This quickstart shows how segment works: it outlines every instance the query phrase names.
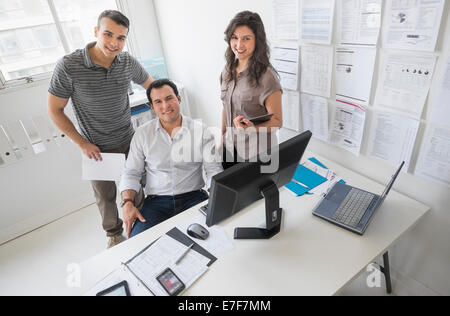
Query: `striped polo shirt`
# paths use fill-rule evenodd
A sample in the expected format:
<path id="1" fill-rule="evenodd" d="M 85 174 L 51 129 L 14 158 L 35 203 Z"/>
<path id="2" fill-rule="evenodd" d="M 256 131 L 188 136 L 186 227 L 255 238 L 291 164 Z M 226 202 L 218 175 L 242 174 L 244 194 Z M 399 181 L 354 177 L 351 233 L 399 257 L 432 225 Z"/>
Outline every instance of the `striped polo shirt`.
<path id="1" fill-rule="evenodd" d="M 86 48 L 77 50 L 58 61 L 53 74 L 48 92 L 55 96 L 66 99 L 71 98 L 80 133 L 86 140 L 99 147 L 101 151 L 116 149 L 130 142 L 134 132 L 131 121 L 131 110 L 129 104 L 128 89 L 131 81 L 141 85 L 148 79 L 149 75 L 136 59 L 127 52 L 123 52 L 118 55 L 109 70 L 93 63 L 87 51 L 97 43 L 87 44 Z"/>

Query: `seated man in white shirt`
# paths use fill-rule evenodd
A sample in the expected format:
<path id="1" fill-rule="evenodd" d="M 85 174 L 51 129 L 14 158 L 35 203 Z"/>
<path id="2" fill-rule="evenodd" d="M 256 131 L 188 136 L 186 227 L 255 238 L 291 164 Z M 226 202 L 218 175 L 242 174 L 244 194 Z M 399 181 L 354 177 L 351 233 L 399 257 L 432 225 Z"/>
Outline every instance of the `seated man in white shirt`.
<path id="1" fill-rule="evenodd" d="M 125 223 L 128 237 L 132 237 L 207 199 L 209 195 L 202 189 L 205 185 L 203 178 L 203 166 L 206 172 L 208 188 L 213 176 L 223 171 L 221 163 L 217 157 L 214 137 L 202 123 L 181 115 L 180 110 L 181 97 L 175 84 L 167 79 L 162 79 L 152 83 L 146 92 L 152 107 L 158 118 L 137 129 L 131 143 L 130 150 L 120 185 L 120 189 L 122 197 L 123 219 Z M 140 212 L 134 205 L 134 199 L 141 186 L 141 179 L 146 172 L 146 184 L 144 192 L 147 197 Z"/>

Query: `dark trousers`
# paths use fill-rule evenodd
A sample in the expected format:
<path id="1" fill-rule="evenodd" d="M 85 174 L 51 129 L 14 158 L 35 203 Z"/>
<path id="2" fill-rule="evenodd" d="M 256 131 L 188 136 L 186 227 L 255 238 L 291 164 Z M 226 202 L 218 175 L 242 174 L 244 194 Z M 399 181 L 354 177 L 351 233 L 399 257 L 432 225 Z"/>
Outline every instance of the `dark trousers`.
<path id="1" fill-rule="evenodd" d="M 204 201 L 209 198 L 207 192 L 201 190 L 191 192 L 174 196 L 160 196 L 152 195 L 147 197 L 140 212 L 147 222 L 143 223 L 138 220 L 135 222 L 130 235 L 130 238 L 139 234 L 152 227 L 157 225 L 170 218 Z"/>

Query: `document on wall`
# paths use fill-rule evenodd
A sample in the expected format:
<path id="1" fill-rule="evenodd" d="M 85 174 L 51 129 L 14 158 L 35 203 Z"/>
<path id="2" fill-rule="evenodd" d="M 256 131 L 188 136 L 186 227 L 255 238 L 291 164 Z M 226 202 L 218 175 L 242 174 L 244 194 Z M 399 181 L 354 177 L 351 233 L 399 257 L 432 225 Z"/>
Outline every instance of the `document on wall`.
<path id="1" fill-rule="evenodd" d="M 415 174 L 436 182 L 450 186 L 450 128 L 439 127 L 435 126 L 429 126 L 428 132 L 424 139 L 424 145 L 421 152 Z"/>
<path id="2" fill-rule="evenodd" d="M 120 181 L 121 179 L 122 172 L 124 168 L 126 159 L 124 154 L 119 154 L 101 153 L 102 161 L 97 161 L 90 159 L 84 155 L 82 155 L 82 180 L 101 181 Z"/>
<path id="3" fill-rule="evenodd" d="M 432 104 L 432 107 L 430 121 L 431 122 L 438 125 L 443 125 L 450 126 L 450 55 L 448 55 L 445 62 L 445 68 L 443 71 L 439 87 L 437 93 L 437 95 Z"/>
<path id="4" fill-rule="evenodd" d="M 309 43 L 330 45 L 332 40 L 333 31 L 335 0 L 303 0 L 301 3 L 301 39 L 303 43 Z"/>
<path id="5" fill-rule="evenodd" d="M 422 115 L 423 110 L 430 88 L 434 72 L 436 61 L 436 55 L 425 53 L 412 53 L 390 52 L 383 54 L 381 63 L 380 78 L 378 85 L 374 106 L 379 107 L 386 107 L 413 117 L 419 120 Z"/>
<path id="6" fill-rule="evenodd" d="M 376 47 L 378 42 L 381 24 L 382 2 L 381 0 L 341 0 L 337 2 L 338 18 L 338 42 L 341 45 Z"/>
<path id="7" fill-rule="evenodd" d="M 330 142 L 338 147 L 342 148 L 358 156 L 360 154 L 366 116 L 366 112 L 365 107 L 343 103 L 338 101 L 336 107 L 330 133 Z"/>
<path id="8" fill-rule="evenodd" d="M 299 36 L 298 32 L 299 28 L 298 22 L 299 20 L 298 16 L 299 14 L 298 1 L 286 0 L 273 0 L 272 3 L 275 39 L 280 40 L 280 39 L 287 40 L 298 40 Z"/>
<path id="9" fill-rule="evenodd" d="M 302 46 L 301 49 L 301 88 L 301 92 L 324 97 L 329 98 L 331 93 L 331 81 L 333 65 L 333 46 Z"/>
<path id="10" fill-rule="evenodd" d="M 283 120 L 283 127 L 297 132 L 301 132 L 300 120 L 301 122 L 300 113 L 300 99 L 299 92 L 295 91 L 288 91 L 283 92 L 282 98 Z"/>
<path id="11" fill-rule="evenodd" d="M 350 48 L 338 47 L 336 50 L 336 70 L 335 77 L 336 99 L 356 104 L 368 106 L 370 100 L 372 84 L 377 51 L 376 48 L 368 48 L 358 47 Z"/>
<path id="12" fill-rule="evenodd" d="M 298 90 L 298 84 L 299 62 L 299 49 L 298 45 L 288 44 L 282 44 L 280 43 L 272 48 L 272 54 L 273 64 L 280 76 L 280 80 L 282 87 L 287 89 L 294 90 Z"/>
<path id="13" fill-rule="evenodd" d="M 384 47 L 387 48 L 430 51 L 435 51 L 436 44 L 440 28 L 445 0 L 404 0 L 400 1 L 396 1 L 386 1 L 387 6 L 386 27 L 386 32 L 384 35 Z"/>
<path id="14" fill-rule="evenodd" d="M 396 114 L 387 112 L 375 111 L 372 121 L 368 142 L 368 152 L 369 156 L 382 160 L 394 166 L 398 166 L 403 161 L 405 161 L 405 166 L 403 169 L 406 173 L 409 168 L 410 162 L 419 127 L 420 121 Z"/>
<path id="15" fill-rule="evenodd" d="M 310 130 L 315 138 L 319 139 L 326 142 L 328 141 L 328 101 L 326 98 L 304 94 L 301 94 L 301 103 L 303 123 L 303 130 Z"/>

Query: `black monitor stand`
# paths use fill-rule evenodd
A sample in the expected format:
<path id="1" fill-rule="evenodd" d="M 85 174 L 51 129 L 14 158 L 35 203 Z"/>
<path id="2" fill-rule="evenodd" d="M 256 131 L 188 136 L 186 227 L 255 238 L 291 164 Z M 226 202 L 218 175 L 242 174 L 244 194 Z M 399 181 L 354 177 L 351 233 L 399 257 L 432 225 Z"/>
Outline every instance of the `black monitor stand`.
<path id="1" fill-rule="evenodd" d="M 275 183 L 271 182 L 270 184 L 262 188 L 261 191 L 262 196 L 265 198 L 266 212 L 266 228 L 235 228 L 234 239 L 269 239 L 279 233 L 281 226 L 282 210 L 279 206 L 279 191 Z"/>

